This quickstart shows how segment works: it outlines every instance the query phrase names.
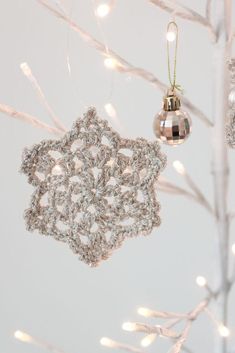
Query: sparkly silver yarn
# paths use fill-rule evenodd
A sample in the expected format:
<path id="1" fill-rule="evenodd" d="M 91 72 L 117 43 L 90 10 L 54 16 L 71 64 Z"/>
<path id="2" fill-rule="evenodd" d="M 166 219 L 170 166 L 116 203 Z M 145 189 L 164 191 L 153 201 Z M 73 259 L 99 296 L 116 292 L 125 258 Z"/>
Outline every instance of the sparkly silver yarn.
<path id="1" fill-rule="evenodd" d="M 228 67 L 230 74 L 230 80 L 232 85 L 235 84 L 235 58 L 231 58 L 228 62 Z"/>
<path id="2" fill-rule="evenodd" d="M 229 147 L 234 148 L 235 148 L 235 110 L 230 110 L 228 114 L 228 123 L 227 123 L 225 128 L 226 134 L 226 140 Z"/>
<path id="3" fill-rule="evenodd" d="M 59 140 L 51 140 L 43 141 L 24 151 L 21 171 L 28 176 L 28 182 L 35 187 L 30 206 L 25 212 L 25 218 L 28 231 L 38 230 L 41 234 L 53 237 L 57 240 L 67 243 L 75 254 L 79 255 L 80 259 L 91 266 L 97 266 L 100 261 L 108 258 L 114 250 L 121 246 L 125 239 L 135 236 L 149 234 L 153 228 L 160 225 L 159 208 L 155 193 L 155 183 L 161 170 L 165 167 L 166 161 L 165 155 L 161 153 L 158 142 L 151 143 L 142 138 L 134 140 L 124 139 L 109 127 L 107 121 L 103 120 L 98 117 L 94 108 L 90 108 L 83 118 L 77 120 L 70 131 Z"/>
<path id="4" fill-rule="evenodd" d="M 227 119 L 226 128 L 225 126 L 226 139 L 228 146 L 232 148 L 235 148 L 235 106 L 231 101 L 231 93 L 235 88 L 235 58 L 233 58 L 229 60 L 228 64 L 228 68 L 230 72 L 230 76 L 231 88 L 230 95 L 228 98 L 229 107 Z"/>

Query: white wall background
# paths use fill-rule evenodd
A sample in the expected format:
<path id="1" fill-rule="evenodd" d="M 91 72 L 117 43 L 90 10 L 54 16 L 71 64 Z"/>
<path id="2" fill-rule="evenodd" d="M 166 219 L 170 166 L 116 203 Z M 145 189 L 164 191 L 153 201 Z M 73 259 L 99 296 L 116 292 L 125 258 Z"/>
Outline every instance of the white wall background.
<path id="1" fill-rule="evenodd" d="M 149 237 L 130 240 L 106 262 L 96 269 L 92 269 L 80 262 L 66 246 L 51 239 L 26 232 L 22 212 L 28 205 L 32 188 L 26 183 L 26 178 L 18 173 L 23 148 L 50 136 L 46 133 L 1 114 L 0 126 L 0 223 L 0 347 L 1 353 L 41 353 L 40 348 L 18 342 L 13 337 L 14 330 L 20 329 L 60 347 L 68 353 L 105 352 L 106 348 L 99 346 L 99 338 L 104 335 L 123 341 L 138 344 L 141 336 L 121 332 L 122 321 L 137 319 L 136 308 L 140 305 L 158 309 L 184 312 L 194 307 L 205 294 L 195 284 L 195 277 L 199 274 L 205 275 L 209 281 L 213 280 L 216 229 L 212 220 L 205 210 L 181 197 L 159 194 L 162 206 L 162 226 Z M 35 0 L 1 0 L 0 5 L 0 101 L 39 117 L 46 122 L 50 122 L 48 117 L 19 68 L 20 62 L 28 62 L 39 81 L 50 103 L 68 129 L 76 117 L 84 112 L 86 106 L 95 105 L 103 116 L 107 118 L 103 109 L 104 104 L 111 101 L 116 108 L 126 136 L 154 139 L 152 131 L 152 119 L 161 106 L 161 96 L 158 90 L 143 80 L 108 71 L 103 64 L 103 59 L 94 49 L 90 48 L 75 34 L 70 31 L 69 46 L 72 74 L 69 78 L 66 62 L 68 39 L 68 27 L 43 9 Z M 165 30 L 169 16 L 145 0 L 118 0 L 115 9 L 101 24 L 108 45 L 132 63 L 155 73 L 161 79 L 167 83 L 165 40 Z M 209 35 L 206 30 L 186 21 L 179 20 L 180 40 L 178 79 L 184 88 L 188 97 L 211 117 L 211 93 L 213 72 L 211 62 L 212 52 Z M 210 161 L 211 157 L 210 132 L 197 118 L 193 116 L 193 134 L 186 144 L 174 149 L 163 147 L 168 156 L 169 163 L 164 175 L 179 185 L 183 185 L 179 175 L 172 169 L 172 160 L 180 159 L 209 199 L 213 201 L 213 190 Z M 63 2 L 68 9 L 72 8 L 73 18 L 85 29 L 99 39 L 103 38 L 93 13 L 92 0 L 68 0 Z M 208 318 L 201 318 L 195 325 L 188 344 L 196 351 L 202 353 L 211 351 L 213 330 Z M 230 326 L 234 331 L 229 340 L 234 343 L 235 328 L 234 303 L 234 290 L 231 297 Z M 203 14 L 205 5 L 205 0 L 185 1 L 185 3 Z M 168 350 L 166 343 L 161 346 L 151 348 L 163 353 Z M 235 161 L 235 152 L 230 151 L 231 169 Z M 234 190 L 230 193 L 231 205 L 235 207 Z M 231 185 L 234 176 L 231 170 Z"/>

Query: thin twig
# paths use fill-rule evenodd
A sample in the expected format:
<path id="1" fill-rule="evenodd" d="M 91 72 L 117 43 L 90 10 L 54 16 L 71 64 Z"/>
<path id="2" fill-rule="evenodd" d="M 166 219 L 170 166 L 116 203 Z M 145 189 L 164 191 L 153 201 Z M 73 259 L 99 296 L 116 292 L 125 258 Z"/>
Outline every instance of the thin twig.
<path id="1" fill-rule="evenodd" d="M 111 339 L 106 337 L 103 337 L 101 340 L 101 344 L 106 347 L 108 348 L 112 348 L 124 350 L 133 353 L 144 353 L 144 351 L 140 350 L 140 349 L 127 344 L 122 343 Z"/>
<path id="2" fill-rule="evenodd" d="M 174 16 L 177 16 L 190 21 L 195 22 L 209 29 L 212 34 L 213 30 L 208 18 L 201 15 L 197 12 L 190 8 L 178 2 L 171 0 L 147 0 L 151 3 L 159 7 L 166 12 L 174 14 Z"/>
<path id="3" fill-rule="evenodd" d="M 13 108 L 9 106 L 4 104 L 0 104 L 0 112 L 6 114 L 11 117 L 28 123 L 34 126 L 35 127 L 45 130 L 50 133 L 57 134 L 55 135 L 60 135 L 63 133 L 58 128 L 51 126 L 41 121 L 37 118 L 27 113 L 22 112 L 18 111 Z"/>
<path id="4" fill-rule="evenodd" d="M 195 195 L 180 187 L 168 181 L 163 180 L 163 178 L 160 178 L 156 185 L 157 190 L 168 193 L 173 194 L 181 195 L 183 196 L 190 197 L 188 198 L 195 200 L 193 201 L 198 201 Z"/>
<path id="5" fill-rule="evenodd" d="M 33 339 L 34 344 L 39 346 L 52 353 L 65 353 L 64 351 L 59 348 L 55 346 L 50 343 L 34 338 Z"/>
<path id="6" fill-rule="evenodd" d="M 193 353 L 192 349 L 185 345 L 182 346 L 182 351 L 184 351 L 188 353 Z"/>
<path id="7" fill-rule="evenodd" d="M 229 291 L 230 291 L 235 283 L 235 263 L 234 261 L 233 265 L 231 277 L 229 281 Z"/>
<path id="8" fill-rule="evenodd" d="M 207 308 L 204 309 L 204 310 L 207 315 L 211 321 L 215 326 L 216 327 L 218 328 L 220 324 L 220 323 L 216 318 L 214 314 Z"/>
<path id="9" fill-rule="evenodd" d="M 199 304 L 190 314 L 189 312 L 189 319 L 186 324 L 185 328 L 184 328 L 179 340 L 175 343 L 170 351 L 172 353 L 179 353 L 188 337 L 191 327 L 193 323 L 197 318 L 205 309 L 208 305 L 212 297 L 210 295 L 209 297 L 205 299 L 201 302 Z"/>
<path id="10" fill-rule="evenodd" d="M 201 202 L 210 213 L 214 214 L 214 211 L 212 207 L 209 202 L 201 191 L 195 183 L 191 177 L 186 171 L 183 175 L 183 176 L 185 179 L 185 180 L 189 186 L 194 192 L 197 196 L 198 200 L 202 201 Z"/>
<path id="11" fill-rule="evenodd" d="M 206 7 L 206 17 L 208 21 L 210 21 L 211 15 L 211 0 L 207 0 Z"/>
<path id="12" fill-rule="evenodd" d="M 134 323 L 130 323 L 132 324 L 134 328 L 133 331 L 137 332 L 141 332 L 149 334 L 153 334 L 152 333 L 162 336 L 170 338 L 178 338 L 179 336 L 179 334 L 172 330 L 166 327 L 158 325 L 154 326 L 143 323 L 135 322 Z M 178 318 L 177 320 L 179 320 Z"/>
<path id="13" fill-rule="evenodd" d="M 127 323 L 131 327 L 130 331 L 139 332 L 144 332 L 148 334 L 155 334 L 156 336 L 151 343 L 153 342 L 156 337 L 164 337 L 169 339 L 173 342 L 173 346 L 170 350 L 171 353 L 180 353 L 181 349 L 187 352 L 192 352 L 185 344 L 186 339 L 187 340 L 191 327 L 193 323 L 198 317 L 208 306 L 214 295 L 210 294 L 206 298 L 201 301 L 193 310 L 188 313 L 184 315 L 178 314 L 183 317 L 174 318 L 168 321 L 162 326 L 150 326 L 146 324 L 138 323 Z M 108 338 L 101 338 L 101 344 L 107 347 L 112 348 L 118 348 L 122 349 L 127 350 L 133 353 L 140 353 L 139 350 L 131 346 L 127 346 L 120 343 L 112 340 Z M 185 321 L 186 323 L 181 333 L 177 333 L 171 329 L 181 321 Z M 166 318 L 177 314 L 169 313 L 161 312 L 161 316 L 156 310 L 157 317 Z M 149 312 L 149 309 L 146 309 L 146 312 Z"/>
<path id="14" fill-rule="evenodd" d="M 24 343 L 32 344 L 36 346 L 38 346 L 52 353 L 65 353 L 63 350 L 57 347 L 50 343 L 37 338 L 32 336 L 29 334 L 28 333 L 17 330 L 14 335 L 15 337 L 15 338 Z"/>
<path id="15" fill-rule="evenodd" d="M 182 316 L 177 318 L 172 319 L 166 322 L 163 326 L 167 328 L 171 328 L 175 326 L 181 322 L 182 321 L 188 318 L 188 314 L 184 314 L 184 315 L 183 317 L 183 313 Z"/>
<path id="16" fill-rule="evenodd" d="M 183 346 L 183 345 L 187 338 L 192 325 L 192 320 L 188 321 L 182 333 L 180 338 L 173 346 L 170 351 L 172 353 L 179 353 L 181 350 Z"/>
<path id="17" fill-rule="evenodd" d="M 117 342 L 117 347 L 114 348 L 118 348 L 132 353 L 144 353 L 143 351 L 137 348 L 130 345 L 125 344 Z"/>
<path id="18" fill-rule="evenodd" d="M 232 220 L 235 218 L 235 211 L 231 211 L 229 215 L 229 219 Z"/>
<path id="19" fill-rule="evenodd" d="M 185 107 L 186 107 L 188 111 L 192 113 L 195 117 L 197 117 L 207 125 L 207 126 L 212 127 L 213 127 L 213 123 L 208 119 L 204 113 L 193 104 L 192 103 L 189 99 L 184 96 L 181 95 L 181 100 L 184 106 Z"/>
<path id="20" fill-rule="evenodd" d="M 207 17 L 208 16 L 210 16 L 210 7 L 208 4 L 208 9 L 206 8 L 206 17 L 200 15 L 199 13 L 188 7 L 184 5 L 180 4 L 174 0 L 147 0 L 151 3 L 157 6 L 163 10 L 171 14 L 172 14 L 173 19 L 175 16 L 197 23 L 208 29 L 209 33 L 210 33 L 212 42 L 215 42 L 217 38 L 213 27 L 211 23 L 210 22 L 210 17 Z"/>
<path id="21" fill-rule="evenodd" d="M 109 48 L 107 53 L 107 49 L 104 44 L 103 44 L 97 40 L 73 21 L 67 15 L 55 8 L 49 5 L 47 0 L 37 0 L 39 3 L 57 17 L 61 19 L 71 26 L 72 29 L 77 33 L 78 33 L 83 40 L 93 47 L 103 55 L 115 59 L 116 64 L 115 68 L 118 72 L 131 74 L 135 76 L 140 77 L 149 82 L 165 93 L 167 89 L 167 86 L 151 73 L 142 68 L 138 68 L 134 66 L 119 55 Z M 181 99 L 183 105 L 194 115 L 202 121 L 208 126 L 211 127 L 213 126 L 212 122 L 208 119 L 204 113 L 190 102 L 187 98 L 183 97 Z"/>
<path id="22" fill-rule="evenodd" d="M 31 69 L 27 63 L 22 63 L 20 66 L 23 73 L 27 78 L 30 82 L 35 90 L 40 100 L 51 118 L 54 124 L 57 128 L 63 132 L 67 131 L 66 130 L 59 118 L 58 118 L 49 104 L 37 80 L 33 74 Z"/>
<path id="23" fill-rule="evenodd" d="M 166 319 L 178 319 L 187 318 L 187 315 L 185 314 L 178 313 L 172 312 L 160 311 L 152 310 L 148 309 L 148 315 L 145 317 L 150 317 Z M 178 323 L 178 320 L 177 321 Z"/>
<path id="24" fill-rule="evenodd" d="M 208 211 L 212 214 L 214 214 L 214 213 L 210 206 L 208 206 L 208 202 L 203 199 L 205 199 L 203 195 L 203 197 L 199 197 L 199 195 L 197 194 L 192 193 L 183 188 L 180 187 L 168 181 L 162 177 L 160 177 L 156 185 L 157 190 L 167 193 L 171 194 L 175 194 L 184 196 L 196 202 L 202 206 Z"/>

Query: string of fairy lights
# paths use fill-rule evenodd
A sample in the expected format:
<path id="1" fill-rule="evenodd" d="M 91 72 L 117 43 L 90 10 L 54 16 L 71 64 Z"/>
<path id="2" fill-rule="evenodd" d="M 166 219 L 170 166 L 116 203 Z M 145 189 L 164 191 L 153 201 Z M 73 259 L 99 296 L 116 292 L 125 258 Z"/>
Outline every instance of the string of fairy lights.
<path id="1" fill-rule="evenodd" d="M 147 334 L 140 342 L 140 347 L 146 348 L 154 342 L 158 336 L 175 339 L 178 337 L 177 333 L 166 326 L 164 328 L 158 325 L 152 326 L 135 322 L 124 322 L 122 325 L 122 330 L 130 332 L 146 332 Z M 56 353 L 64 353 L 62 350 L 51 344 L 36 338 L 26 332 L 17 329 L 14 333 L 14 338 L 22 342 L 35 345 L 43 348 L 48 351 Z M 139 307 L 136 312 L 141 316 L 147 318 L 169 318 L 176 321 L 171 322 L 172 326 L 179 321 L 187 318 L 189 314 L 172 313 L 157 311 L 144 307 Z M 116 348 L 135 353 L 142 353 L 141 349 L 136 348 L 113 340 L 107 337 L 103 337 L 99 340 L 101 345 L 110 348 Z M 231 333 L 230 329 L 216 319 L 213 313 L 207 308 L 203 309 L 213 323 L 217 328 L 218 332 L 222 337 L 227 338 L 229 337 Z M 213 292 L 204 276 L 196 276 L 196 284 L 207 291 L 210 296 L 217 296 Z M 235 257 L 235 242 L 231 248 L 232 253 Z"/>
<path id="2" fill-rule="evenodd" d="M 165 327 L 156 325 L 152 326 L 135 322 L 124 322 L 121 328 L 125 331 L 132 332 L 144 332 L 148 334 L 142 338 L 139 345 L 143 348 L 147 348 L 149 346 L 155 341 L 157 337 L 165 337 L 175 339 L 178 337 L 176 332 L 167 328 L 167 324 Z M 187 319 L 188 314 L 162 312 L 143 307 L 139 307 L 136 312 L 141 316 L 147 318 L 168 318 L 175 321 L 169 323 L 173 326 L 180 320 Z M 15 339 L 25 343 L 33 344 L 41 347 L 49 351 L 57 353 L 64 353 L 62 350 L 51 344 L 40 340 L 32 336 L 28 333 L 17 329 L 14 333 Z M 102 337 L 100 341 L 100 345 L 110 348 L 116 348 L 135 353 L 143 353 L 141 349 L 125 344 L 118 342 L 107 337 Z M 217 329 L 221 337 L 227 338 L 231 335 L 231 330 L 221 322 L 217 320 L 214 314 L 205 306 L 204 311 L 208 316 Z M 216 297 L 217 293 L 212 290 L 208 283 L 207 279 L 204 276 L 200 275 L 196 277 L 196 283 L 199 287 L 204 288 L 210 297 Z M 183 164 L 179 161 L 174 161 L 173 166 L 178 174 L 187 178 L 187 172 Z M 235 242 L 231 247 L 231 252 L 234 257 L 235 255 Z"/>
<path id="3" fill-rule="evenodd" d="M 162 326 L 156 325 L 152 326 L 135 322 L 124 322 L 121 328 L 125 331 L 132 332 L 143 332 L 147 334 L 140 340 L 140 347 L 145 348 L 151 345 L 158 336 L 167 337 L 172 339 L 176 339 L 180 336 L 172 329 L 180 320 L 187 320 L 190 314 L 185 314 L 161 312 L 142 307 L 138 307 L 137 312 L 141 316 L 147 318 L 164 318 L 170 320 L 168 325 Z M 185 167 L 179 160 L 173 161 L 173 167 L 178 174 L 183 177 L 188 186 L 201 203 L 206 207 L 209 212 L 213 212 L 212 207 L 189 175 Z M 49 105 L 32 71 L 27 63 L 22 63 L 21 68 L 22 72 L 29 80 L 36 91 L 42 103 L 45 107 L 57 126 L 63 129 L 53 111 Z M 62 350 L 49 343 L 43 341 L 32 336 L 28 333 L 17 329 L 14 333 L 14 338 L 22 342 L 39 346 L 51 352 L 58 353 L 64 353 Z M 94 13 L 101 22 L 107 18 L 116 5 L 116 0 L 111 0 L 103 2 L 95 1 L 96 5 Z M 118 342 L 106 337 L 102 337 L 100 341 L 100 345 L 110 348 L 116 348 L 135 353 L 143 353 L 142 349 Z M 231 333 L 229 327 L 225 326 L 223 322 L 219 322 L 205 304 L 204 311 L 215 325 L 220 335 L 225 338 L 229 337 Z M 121 128 L 121 124 L 118 118 L 116 110 L 111 101 L 104 104 L 104 108 L 108 116 Z M 216 297 L 216 295 L 210 287 L 206 278 L 199 274 L 196 278 L 196 283 L 199 287 L 204 288 L 209 297 Z M 110 70 L 114 70 L 121 65 L 109 52 L 108 47 L 106 55 L 104 59 L 104 66 Z M 166 39 L 170 42 L 176 41 L 176 33 L 172 29 L 166 33 Z M 231 252 L 235 257 L 235 242 L 231 247 Z"/>

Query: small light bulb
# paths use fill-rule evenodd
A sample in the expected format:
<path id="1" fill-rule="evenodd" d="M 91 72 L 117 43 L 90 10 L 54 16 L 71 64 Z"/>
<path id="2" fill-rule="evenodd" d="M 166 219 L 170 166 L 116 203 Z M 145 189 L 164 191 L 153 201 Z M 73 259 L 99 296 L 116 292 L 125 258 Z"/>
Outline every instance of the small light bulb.
<path id="1" fill-rule="evenodd" d="M 232 252 L 235 256 L 235 242 L 232 246 Z"/>
<path id="2" fill-rule="evenodd" d="M 172 31 L 168 31 L 166 35 L 166 37 L 167 41 L 172 42 L 176 39 L 176 33 Z"/>
<path id="3" fill-rule="evenodd" d="M 61 166 L 57 164 L 53 167 L 52 172 L 52 174 L 55 175 L 59 175 L 63 173 L 63 170 Z"/>
<path id="4" fill-rule="evenodd" d="M 115 69 L 117 65 L 117 61 L 113 58 L 111 57 L 107 57 L 106 59 L 105 57 L 104 64 L 108 69 Z"/>
<path id="5" fill-rule="evenodd" d="M 23 342 L 27 342 L 28 343 L 33 341 L 32 337 L 28 334 L 19 330 L 18 330 L 14 332 L 14 337 L 19 340 Z"/>
<path id="6" fill-rule="evenodd" d="M 110 7 L 107 3 L 103 3 L 99 5 L 98 6 L 95 12 L 96 16 L 102 18 L 106 17 L 109 13 L 110 11 Z"/>
<path id="7" fill-rule="evenodd" d="M 150 309 L 142 307 L 139 307 L 137 311 L 139 315 L 146 317 L 150 317 L 152 312 Z"/>
<path id="8" fill-rule="evenodd" d="M 114 158 L 110 158 L 110 159 L 106 164 L 107 166 L 112 167 L 114 165 L 115 159 Z"/>
<path id="9" fill-rule="evenodd" d="M 130 331 L 131 332 L 136 330 L 136 324 L 131 322 L 125 322 L 124 324 L 123 322 L 122 329 L 126 331 Z"/>
<path id="10" fill-rule="evenodd" d="M 100 340 L 100 344 L 107 347 L 113 347 L 115 346 L 115 342 L 112 340 L 106 337 L 102 337 Z"/>
<path id="11" fill-rule="evenodd" d="M 196 279 L 196 282 L 199 287 L 204 287 L 207 283 L 207 282 L 206 278 L 202 276 L 198 276 Z"/>
<path id="12" fill-rule="evenodd" d="M 106 103 L 104 106 L 104 108 L 107 114 L 112 118 L 116 118 L 117 116 L 116 110 L 115 110 L 114 106 L 110 103 Z"/>
<path id="13" fill-rule="evenodd" d="M 232 110 L 233 109 L 235 108 L 235 88 L 233 87 L 229 94 L 228 98 L 229 106 Z"/>
<path id="14" fill-rule="evenodd" d="M 154 334 L 150 334 L 144 337 L 141 341 L 141 346 L 143 347 L 147 347 L 152 344 L 155 339 L 156 339 L 157 335 L 153 333 Z"/>
<path id="15" fill-rule="evenodd" d="M 31 76 L 32 73 L 30 68 L 26 62 L 24 62 L 20 64 L 20 67 L 25 76 Z"/>
<path id="16" fill-rule="evenodd" d="M 227 327 L 222 324 L 221 324 L 218 329 L 221 336 L 224 337 L 228 337 L 230 335 L 230 331 Z"/>
<path id="17" fill-rule="evenodd" d="M 173 162 L 173 166 L 178 173 L 182 175 L 185 173 L 185 168 L 184 166 L 180 161 L 176 160 Z"/>

